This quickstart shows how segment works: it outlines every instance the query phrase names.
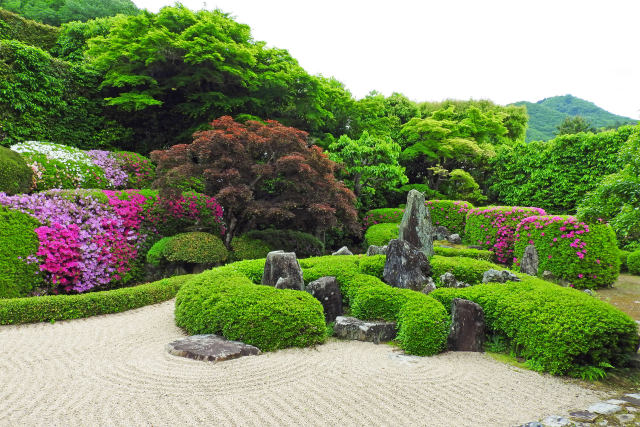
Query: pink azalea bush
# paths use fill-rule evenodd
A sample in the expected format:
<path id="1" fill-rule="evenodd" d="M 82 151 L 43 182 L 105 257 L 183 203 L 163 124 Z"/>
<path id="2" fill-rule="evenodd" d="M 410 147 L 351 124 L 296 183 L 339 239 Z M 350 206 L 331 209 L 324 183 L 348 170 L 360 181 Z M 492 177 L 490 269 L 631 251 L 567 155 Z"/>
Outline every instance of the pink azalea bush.
<path id="1" fill-rule="evenodd" d="M 468 244 L 480 246 L 494 252 L 497 261 L 504 264 L 511 264 L 513 257 L 515 238 L 515 231 L 519 223 L 525 218 L 535 215 L 547 215 L 543 209 L 534 207 L 511 207 L 493 206 L 491 207 L 476 208 L 469 210 L 466 220 L 464 240 Z"/>
<path id="2" fill-rule="evenodd" d="M 552 272 L 555 276 L 568 282 L 569 286 L 579 288 L 594 288 L 612 285 L 618 277 L 620 264 L 615 233 L 609 225 L 604 223 L 590 224 L 582 222 L 571 216 L 536 215 L 523 219 L 517 226 L 515 234 L 515 244 L 513 262 L 516 267 L 520 266 L 525 249 L 528 245 L 534 245 L 538 253 L 539 261 L 539 272 L 546 271 Z"/>

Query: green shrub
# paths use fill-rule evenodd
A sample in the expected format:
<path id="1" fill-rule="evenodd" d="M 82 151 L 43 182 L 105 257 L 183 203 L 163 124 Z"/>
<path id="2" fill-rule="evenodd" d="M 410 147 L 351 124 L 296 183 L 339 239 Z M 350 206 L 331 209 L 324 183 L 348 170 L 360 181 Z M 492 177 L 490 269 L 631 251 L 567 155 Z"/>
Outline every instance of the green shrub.
<path id="1" fill-rule="evenodd" d="M 232 340 L 237 340 L 256 346 L 264 352 L 289 347 L 304 347 L 324 342 L 327 335 L 322 306 L 319 301 L 306 292 L 276 289 L 272 287 L 256 285 L 247 277 L 228 268 L 222 267 L 198 275 L 185 284 L 177 294 L 175 316 L 177 325 L 183 328 L 190 334 L 218 334 Z"/>
<path id="2" fill-rule="evenodd" d="M 628 272 L 627 261 L 628 256 L 631 252 L 632 251 L 620 250 L 619 251 L 620 267 L 620 271 L 623 272 Z"/>
<path id="3" fill-rule="evenodd" d="M 470 203 L 465 201 L 443 200 L 429 200 L 424 203 L 429 208 L 432 224 L 435 226 L 443 226 L 447 228 L 451 234 L 458 234 L 463 237 L 465 231 L 466 217 L 469 210 L 475 207 Z"/>
<path id="4" fill-rule="evenodd" d="M 220 238 L 209 233 L 199 232 L 180 233 L 172 237 L 165 243 L 162 253 L 165 259 L 170 262 L 179 262 L 209 264 L 222 264 L 228 257 L 228 252 Z"/>
<path id="5" fill-rule="evenodd" d="M 37 274 L 39 271 L 37 263 L 27 263 L 27 257 L 35 255 L 39 247 L 39 239 L 34 230 L 41 225 L 36 219 L 27 214 L 0 206 L 0 298 L 15 298 L 25 296 L 36 286 L 41 282 Z"/>
<path id="6" fill-rule="evenodd" d="M 384 223 L 371 226 L 366 232 L 364 238 L 367 246 L 371 245 L 382 246 L 387 245 L 391 239 L 398 239 L 399 232 L 398 228 L 398 224 L 388 223 Z"/>
<path id="7" fill-rule="evenodd" d="M 640 275 L 640 249 L 629 254 L 627 258 L 627 265 L 629 273 L 635 275 Z"/>
<path id="8" fill-rule="evenodd" d="M 236 260 L 242 260 L 266 258 L 266 256 L 271 250 L 268 244 L 262 240 L 249 238 L 247 235 L 241 235 L 233 239 L 231 244 L 233 249 L 233 258 Z"/>
<path id="9" fill-rule="evenodd" d="M 497 261 L 506 264 L 512 263 L 515 237 L 515 230 L 518 224 L 525 218 L 536 215 L 546 215 L 545 211 L 539 208 L 529 207 L 515 207 L 491 206 L 471 209 L 467 215 L 465 227 L 464 242 L 472 245 L 479 245 L 493 251 Z"/>
<path id="10" fill-rule="evenodd" d="M 561 287 L 530 276 L 522 275 L 523 282 L 509 282 L 502 284 L 487 284 L 461 289 L 450 288 L 437 289 L 429 294 L 449 308 L 454 297 L 472 300 L 483 307 L 488 328 L 493 332 L 507 337 L 519 354 L 526 358 L 530 367 L 556 375 L 566 374 L 579 376 L 588 369 L 600 369 L 607 364 L 617 366 L 624 365 L 635 351 L 638 343 L 637 326 L 629 316 L 609 304 L 577 290 Z"/>
<path id="11" fill-rule="evenodd" d="M 137 153 L 125 151 L 115 151 L 113 154 L 121 168 L 127 173 L 128 179 L 127 187 L 137 189 L 150 188 L 155 178 L 155 166 L 150 159 Z"/>
<path id="12" fill-rule="evenodd" d="M 452 273 L 457 279 L 470 285 L 476 285 L 482 283 L 482 279 L 485 272 L 490 269 L 503 270 L 505 268 L 487 261 L 474 259 L 465 257 L 444 257 L 436 255 L 430 259 L 432 270 L 432 276 L 437 286 L 440 286 L 440 276 L 448 272 Z"/>
<path id="13" fill-rule="evenodd" d="M 51 50 L 55 44 L 61 29 L 26 19 L 19 15 L 0 8 L 0 39 L 16 40 L 26 44 L 38 47 L 44 50 Z"/>
<path id="14" fill-rule="evenodd" d="M 376 277 L 381 279 L 383 275 L 384 266 L 386 261 L 386 255 L 374 255 L 372 256 L 365 256 L 360 259 L 358 263 L 358 266 L 360 273 Z"/>
<path id="15" fill-rule="evenodd" d="M 451 248 L 434 246 L 434 251 L 436 255 L 448 257 L 465 257 L 488 261 L 491 261 L 493 257 L 493 252 L 487 250 L 483 250 L 463 248 Z"/>
<path id="16" fill-rule="evenodd" d="M 180 287 L 190 276 L 186 275 L 175 277 L 137 286 L 106 291 L 72 295 L 43 296 L 0 300 L 0 325 L 55 321 L 82 318 L 98 315 L 116 313 L 165 301 L 174 297 Z"/>
<path id="17" fill-rule="evenodd" d="M 385 223 L 390 223 L 399 224 L 403 216 L 404 210 L 403 208 L 382 208 L 370 210 L 366 213 L 363 219 L 363 225 L 366 230 L 373 225 Z"/>
<path id="18" fill-rule="evenodd" d="M 10 195 L 28 192 L 32 184 L 33 172 L 20 154 L 7 148 L 0 146 L 0 192 L 4 192 Z"/>
<path id="19" fill-rule="evenodd" d="M 586 224 L 570 216 L 539 216 L 527 218 L 520 223 L 516 231 L 516 239 L 514 261 L 518 267 L 526 247 L 531 244 L 535 246 L 538 253 L 539 263 L 538 269 L 540 273 L 544 271 L 550 271 L 556 276 L 569 282 L 571 286 L 578 288 L 593 288 L 611 286 L 617 279 L 619 272 L 620 260 L 615 233 L 608 224 Z"/>
<path id="20" fill-rule="evenodd" d="M 273 250 L 283 250 L 286 252 L 295 252 L 298 258 L 304 258 L 314 256 L 320 256 L 324 254 L 324 246 L 322 242 L 311 234 L 292 230 L 284 230 L 269 229 L 265 230 L 253 230 L 245 233 L 246 238 L 261 240 L 267 244 Z"/>
<path id="21" fill-rule="evenodd" d="M 148 251 L 146 255 L 146 262 L 154 266 L 159 266 L 164 259 L 164 250 L 167 245 L 172 238 L 173 237 L 164 237 L 155 243 L 153 245 Z"/>

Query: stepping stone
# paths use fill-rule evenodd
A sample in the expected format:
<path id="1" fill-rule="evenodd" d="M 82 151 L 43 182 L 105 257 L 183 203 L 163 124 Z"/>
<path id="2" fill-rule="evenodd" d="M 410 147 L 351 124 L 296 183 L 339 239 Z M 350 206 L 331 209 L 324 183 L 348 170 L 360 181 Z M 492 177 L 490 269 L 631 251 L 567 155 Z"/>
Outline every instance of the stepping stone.
<path id="1" fill-rule="evenodd" d="M 635 399 L 639 399 L 640 401 L 640 394 L 626 394 L 625 397 L 630 397 Z"/>
<path id="2" fill-rule="evenodd" d="M 614 414 L 622 410 L 620 406 L 604 402 L 600 402 L 589 407 L 588 409 L 590 412 L 594 412 L 598 414 L 607 415 Z"/>
<path id="3" fill-rule="evenodd" d="M 587 411 L 574 411 L 569 414 L 571 418 L 577 421 L 584 422 L 588 422 L 590 423 L 594 421 L 598 416 L 597 414 Z"/>
<path id="4" fill-rule="evenodd" d="M 335 321 L 334 328 L 334 335 L 338 338 L 378 343 L 395 339 L 396 335 L 396 326 L 395 322 L 365 321 L 352 317 L 338 316 Z"/>
<path id="5" fill-rule="evenodd" d="M 624 424 L 632 422 L 635 418 L 635 416 L 631 414 L 619 414 L 615 416 L 621 424 Z"/>
<path id="6" fill-rule="evenodd" d="M 261 353 L 258 348 L 238 341 L 229 341 L 223 337 L 211 334 L 204 335 L 195 335 L 180 339 L 167 344 L 167 350 L 170 354 L 197 360 L 210 361 L 214 362 L 228 360 L 250 355 L 257 355 Z"/>
<path id="7" fill-rule="evenodd" d="M 613 399 L 611 399 L 604 402 L 607 403 L 614 405 L 624 405 L 629 403 L 623 400 Z"/>
<path id="8" fill-rule="evenodd" d="M 636 406 L 640 406 L 640 400 L 639 398 L 631 397 L 631 395 L 627 395 L 620 398 L 626 404 L 630 404 Z"/>
<path id="9" fill-rule="evenodd" d="M 523 424 L 517 427 L 545 427 L 542 423 L 538 422 L 529 422 L 524 424 Z"/>
<path id="10" fill-rule="evenodd" d="M 547 416 L 549 417 L 545 417 L 542 421 L 542 424 L 546 427 L 560 427 L 569 425 L 571 422 L 569 419 L 561 416 Z"/>

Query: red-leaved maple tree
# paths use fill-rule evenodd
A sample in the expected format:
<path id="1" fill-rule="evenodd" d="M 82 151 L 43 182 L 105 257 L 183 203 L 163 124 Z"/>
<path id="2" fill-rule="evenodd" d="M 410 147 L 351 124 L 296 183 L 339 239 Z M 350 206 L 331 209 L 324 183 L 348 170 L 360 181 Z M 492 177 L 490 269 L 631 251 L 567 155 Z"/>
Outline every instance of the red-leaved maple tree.
<path id="1" fill-rule="evenodd" d="M 276 227 L 318 233 L 335 226 L 341 226 L 355 233 L 359 232 L 354 193 L 334 177 L 334 172 L 338 166 L 323 153 L 321 148 L 309 144 L 306 132 L 271 121 L 264 123 L 252 121 L 240 124 L 227 115 L 211 122 L 212 129 L 195 133 L 192 144 L 178 144 L 166 150 L 151 152 L 151 159 L 157 163 L 157 178 L 154 185 L 168 194 L 174 189 L 184 187 L 184 182 L 197 182 L 204 185 L 205 194 L 215 197 L 224 209 L 224 219 L 226 227 L 225 244 L 229 248 L 234 235 L 253 227 L 272 225 Z"/>

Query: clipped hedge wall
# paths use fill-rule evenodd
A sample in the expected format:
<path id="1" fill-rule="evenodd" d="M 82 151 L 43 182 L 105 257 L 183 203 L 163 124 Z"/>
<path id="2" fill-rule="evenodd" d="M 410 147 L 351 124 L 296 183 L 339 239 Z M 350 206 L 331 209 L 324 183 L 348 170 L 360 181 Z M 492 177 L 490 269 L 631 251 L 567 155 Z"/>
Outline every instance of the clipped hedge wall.
<path id="1" fill-rule="evenodd" d="M 365 233 L 364 239 L 367 246 L 371 245 L 382 246 L 387 245 L 391 239 L 398 239 L 399 232 L 398 228 L 398 224 L 392 223 L 383 223 L 374 225 L 368 228 Z"/>
<path id="2" fill-rule="evenodd" d="M 27 258 L 36 254 L 39 247 L 39 239 L 34 230 L 40 226 L 39 222 L 29 215 L 0 206 L 0 298 L 15 298 L 25 296 L 36 286 L 40 283 L 38 264 L 25 262 Z"/>
<path id="3" fill-rule="evenodd" d="M 453 234 L 457 233 L 461 236 L 463 236 L 465 232 L 465 228 L 467 213 L 475 207 L 470 203 L 465 201 L 443 200 L 429 200 L 424 203 L 430 210 L 431 221 L 434 226 L 444 226 Z"/>
<path id="4" fill-rule="evenodd" d="M 261 240 L 274 250 L 283 250 L 286 252 L 295 252 L 298 258 L 302 258 L 314 256 L 320 256 L 324 254 L 324 244 L 318 239 L 310 234 L 293 230 L 286 230 L 269 229 L 265 230 L 253 230 L 244 234 L 248 239 Z"/>
<path id="5" fill-rule="evenodd" d="M 218 334 L 232 340 L 237 340 L 256 346 L 264 352 L 289 347 L 304 347 L 324 342 L 327 337 L 322 304 L 306 292 L 276 289 L 272 287 L 256 285 L 245 275 L 230 268 L 221 267 L 198 275 L 185 284 L 177 294 L 175 316 L 177 325 L 183 328 L 190 334 Z"/>
<path id="6" fill-rule="evenodd" d="M 464 237 L 464 242 L 471 245 L 479 245 L 494 252 L 498 262 L 508 264 L 512 262 L 515 237 L 515 230 L 520 221 L 527 217 L 537 215 L 545 215 L 546 213 L 543 209 L 532 207 L 516 207 L 492 206 L 471 209 L 467 214 Z"/>
<path id="7" fill-rule="evenodd" d="M 170 262 L 179 262 L 209 264 L 222 264 L 227 260 L 229 253 L 220 238 L 209 233 L 199 232 L 189 232 L 175 235 L 165 242 L 162 250 L 162 254 L 165 259 Z"/>
<path id="8" fill-rule="evenodd" d="M 13 150 L 0 146 L 0 192 L 4 192 L 10 195 L 14 195 L 20 193 L 27 193 L 30 189 L 32 184 L 33 172 L 21 155 Z"/>
<path id="9" fill-rule="evenodd" d="M 491 261 L 493 257 L 493 252 L 487 250 L 483 250 L 463 248 L 450 248 L 444 247 L 434 246 L 434 251 L 436 255 L 448 257 L 465 257 L 488 261 Z"/>
<path id="10" fill-rule="evenodd" d="M 235 260 L 247 260 L 265 258 L 271 250 L 268 244 L 261 240 L 257 239 L 253 239 L 245 235 L 241 235 L 233 238 L 231 245 L 233 250 L 232 255 Z"/>
<path id="11" fill-rule="evenodd" d="M 609 304 L 577 290 L 561 287 L 533 277 L 522 275 L 523 281 L 500 284 L 485 284 L 462 289 L 449 288 L 437 289 L 429 294 L 449 308 L 454 297 L 472 300 L 482 306 L 489 329 L 508 338 L 519 354 L 526 358 L 528 366 L 539 371 L 547 371 L 555 375 L 582 376 L 585 371 L 603 368 L 607 364 L 623 366 L 635 352 L 638 342 L 637 325 L 629 316 Z"/>
<path id="12" fill-rule="evenodd" d="M 627 258 L 627 267 L 630 274 L 636 275 L 640 275 L 640 249 L 629 254 Z"/>
<path id="13" fill-rule="evenodd" d="M 457 279 L 470 285 L 476 285 L 482 283 L 484 272 L 491 269 L 500 270 L 504 270 L 504 267 L 492 263 L 487 261 L 474 259 L 466 257 L 451 257 L 433 256 L 430 261 L 432 269 L 432 276 L 436 286 L 440 286 L 440 276 L 448 272 L 452 273 Z"/>
<path id="14" fill-rule="evenodd" d="M 0 299 L 0 325 L 42 322 L 49 322 L 82 318 L 98 315 L 116 313 L 165 301 L 173 298 L 181 286 L 191 276 L 178 276 L 142 285 L 114 290 L 73 295 L 65 295 L 43 296 L 24 298 Z"/>
<path id="15" fill-rule="evenodd" d="M 398 224 L 400 223 L 404 213 L 404 208 L 380 208 L 368 211 L 365 215 L 363 219 L 363 225 L 365 229 L 377 224 L 387 223 L 391 223 Z"/>
<path id="16" fill-rule="evenodd" d="M 534 216 L 525 219 L 517 226 L 514 262 L 518 268 L 526 247 L 531 244 L 535 246 L 538 253 L 539 261 L 538 273 L 545 271 L 550 271 L 557 277 L 568 281 L 571 286 L 578 288 L 594 288 L 610 286 L 615 282 L 619 274 L 620 260 L 615 233 L 608 224 L 586 224 L 571 216 Z"/>

